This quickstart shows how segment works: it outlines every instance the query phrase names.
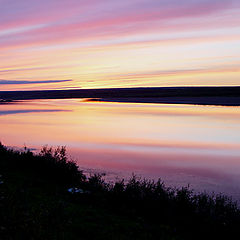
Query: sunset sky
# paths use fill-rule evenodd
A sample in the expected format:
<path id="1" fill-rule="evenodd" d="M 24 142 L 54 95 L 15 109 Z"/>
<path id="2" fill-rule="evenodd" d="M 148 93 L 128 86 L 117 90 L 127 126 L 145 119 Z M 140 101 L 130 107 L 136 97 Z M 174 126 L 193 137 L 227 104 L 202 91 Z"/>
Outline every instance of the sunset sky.
<path id="1" fill-rule="evenodd" d="M 223 85 L 240 85 L 240 0 L 234 0 L 84 0 L 0 0 L 0 90 L 64 89 L 81 88 L 134 87 L 150 86 Z"/>

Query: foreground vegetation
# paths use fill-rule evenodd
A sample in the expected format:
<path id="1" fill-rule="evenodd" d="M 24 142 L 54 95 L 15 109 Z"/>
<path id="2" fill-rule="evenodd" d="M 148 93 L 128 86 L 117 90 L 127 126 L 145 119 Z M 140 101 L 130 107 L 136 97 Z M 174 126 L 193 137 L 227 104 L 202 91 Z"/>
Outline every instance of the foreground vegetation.
<path id="1" fill-rule="evenodd" d="M 65 147 L 55 149 L 44 147 L 39 154 L 34 154 L 26 149 L 22 151 L 11 150 L 0 144 L 0 239 L 25 239 L 52 239 L 120 239 L 232 239 L 240 234 L 240 212 L 235 204 L 228 198 L 222 195 L 210 196 L 205 193 L 195 194 L 188 188 L 175 189 L 166 187 L 162 181 L 155 182 L 146 180 L 140 180 L 134 176 L 127 182 L 121 181 L 111 184 L 106 183 L 100 175 L 93 175 L 88 178 L 80 171 L 75 163 L 67 159 Z"/>

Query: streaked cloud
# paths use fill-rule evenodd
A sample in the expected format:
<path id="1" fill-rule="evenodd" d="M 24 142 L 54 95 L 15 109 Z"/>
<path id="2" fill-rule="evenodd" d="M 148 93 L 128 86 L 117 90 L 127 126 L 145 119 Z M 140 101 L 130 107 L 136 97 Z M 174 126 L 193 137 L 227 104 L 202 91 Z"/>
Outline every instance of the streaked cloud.
<path id="1" fill-rule="evenodd" d="M 240 72 L 240 67 L 239 69 L 240 64 L 239 62 L 239 65 L 228 67 L 213 68 L 215 67 L 210 68 L 206 68 L 186 69 L 172 69 L 168 70 L 147 72 L 131 73 L 123 74 L 116 76 L 112 76 L 112 79 L 117 78 L 125 79 L 138 78 L 136 79 L 151 77 L 158 77 L 186 75 L 193 75 L 193 74 L 197 75 L 202 74 L 219 73 L 223 73 Z"/>
<path id="2" fill-rule="evenodd" d="M 63 79 L 70 78 L 74 80 L 67 86 L 63 86 L 59 81 L 59 88 L 70 87 L 78 87 L 80 83 L 84 87 L 146 86 L 147 85 L 162 86 L 162 81 L 149 82 L 146 75 L 135 74 L 139 72 L 156 72 L 161 71 L 165 77 L 172 77 L 168 73 L 169 69 L 173 69 L 174 75 L 179 79 L 174 79 L 176 85 L 184 84 L 182 77 L 185 69 L 210 69 L 211 75 L 204 83 L 201 78 L 202 71 L 189 72 L 187 76 L 192 79 L 186 81 L 192 85 L 203 85 L 207 82 L 211 85 L 218 85 L 224 83 L 228 85 L 239 85 L 239 74 L 236 70 L 230 77 L 227 72 L 223 71 L 220 79 L 217 75 L 221 72 L 212 73 L 211 69 L 221 67 L 225 57 L 231 55 L 226 67 L 240 54 L 239 40 L 240 36 L 240 4 L 239 0 L 150 0 L 113 1 L 109 0 L 54 0 L 50 1 L 24 0 L 20 1 L 14 0 L 0 0 L 0 73 L 2 79 L 15 79 L 19 81 L 31 77 L 31 81 L 38 79 Z M 121 77 L 113 80 L 108 76 L 122 76 L 131 73 L 136 75 L 129 83 Z M 19 68 L 5 68 L 4 65 L 15 65 Z M 4 90 L 11 89 L 12 82 Z M 40 88 L 35 83 L 32 87 Z M 105 69 L 111 69 L 108 73 Z"/>
<path id="3" fill-rule="evenodd" d="M 10 85 L 14 84 L 12 85 L 25 84 L 44 84 L 57 83 L 68 82 L 73 80 L 40 80 L 34 81 L 20 80 L 22 81 L 18 80 L 0 80 L 0 85 Z"/>

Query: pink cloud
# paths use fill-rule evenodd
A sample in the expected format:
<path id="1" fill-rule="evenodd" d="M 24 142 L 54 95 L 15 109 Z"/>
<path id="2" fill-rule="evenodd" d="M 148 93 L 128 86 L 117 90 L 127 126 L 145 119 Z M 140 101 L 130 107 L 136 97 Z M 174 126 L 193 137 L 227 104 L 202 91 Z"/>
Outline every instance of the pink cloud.
<path id="1" fill-rule="evenodd" d="M 95 2 L 94 1 L 85 6 L 74 2 L 74 5 L 61 4 L 61 6 L 56 8 L 52 13 L 46 9 L 42 14 L 36 13 L 32 13 L 18 21 L 6 23 L 2 28 L 7 29 L 11 26 L 18 27 L 28 23 L 32 25 L 42 23 L 47 24 L 40 28 L 34 29 L 21 33 L 0 39 L 0 46 L 7 48 L 34 45 L 43 45 L 61 43 L 70 43 L 76 41 L 116 37 L 124 37 L 130 34 L 143 34 L 151 31 L 160 33 L 166 31 L 180 31 L 186 29 L 190 30 L 198 28 L 205 28 L 221 26 L 226 20 L 216 20 L 206 26 L 205 22 L 201 25 L 201 21 L 187 23 L 177 24 L 171 21 L 181 18 L 181 19 L 192 18 L 196 19 L 208 16 L 211 20 L 211 15 L 225 10 L 233 6 L 227 1 L 201 1 L 197 4 L 187 0 L 180 5 L 173 1 L 169 1 L 173 4 L 165 6 L 161 0 L 157 7 L 155 2 L 149 2 L 147 9 L 140 7 L 147 3 L 138 6 L 134 5 L 128 7 L 118 9 L 114 9 L 114 4 L 112 4 L 113 10 L 94 15 L 93 12 Z M 238 25 L 240 21 L 232 21 L 236 19 L 229 19 L 228 24 Z M 85 7 L 88 11 L 84 12 Z"/>

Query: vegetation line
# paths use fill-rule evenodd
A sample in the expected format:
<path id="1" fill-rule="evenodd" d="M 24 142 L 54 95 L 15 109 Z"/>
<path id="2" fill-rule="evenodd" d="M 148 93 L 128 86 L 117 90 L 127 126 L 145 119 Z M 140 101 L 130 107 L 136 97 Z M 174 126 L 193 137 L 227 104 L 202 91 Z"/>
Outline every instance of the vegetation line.
<path id="1" fill-rule="evenodd" d="M 22 151 L 12 150 L 0 144 L 0 239 L 106 239 L 232 239 L 240 234 L 240 212 L 236 204 L 228 197 L 221 195 L 212 196 L 205 193 L 196 194 L 187 187 L 179 188 L 168 188 L 161 180 L 155 181 L 139 179 L 135 175 L 127 182 L 123 180 L 110 184 L 104 181 L 101 175 L 96 174 L 87 178 L 74 162 L 67 158 L 65 147 L 51 148 L 43 147 L 40 153 L 36 154 L 26 149 Z"/>

